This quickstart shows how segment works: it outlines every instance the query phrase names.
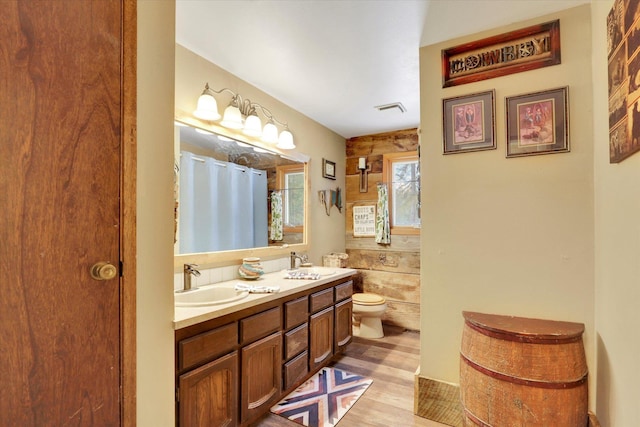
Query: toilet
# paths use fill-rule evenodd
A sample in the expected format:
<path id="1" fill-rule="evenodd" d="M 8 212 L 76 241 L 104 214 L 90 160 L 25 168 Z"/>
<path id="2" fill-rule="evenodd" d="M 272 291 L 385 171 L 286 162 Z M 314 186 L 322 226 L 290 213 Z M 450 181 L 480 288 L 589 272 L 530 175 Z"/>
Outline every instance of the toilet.
<path id="1" fill-rule="evenodd" d="M 353 335 L 364 338 L 380 338 L 384 337 L 382 326 L 381 318 L 386 308 L 386 302 L 384 298 L 376 294 L 370 293 L 356 293 L 352 295 L 353 307 Z"/>

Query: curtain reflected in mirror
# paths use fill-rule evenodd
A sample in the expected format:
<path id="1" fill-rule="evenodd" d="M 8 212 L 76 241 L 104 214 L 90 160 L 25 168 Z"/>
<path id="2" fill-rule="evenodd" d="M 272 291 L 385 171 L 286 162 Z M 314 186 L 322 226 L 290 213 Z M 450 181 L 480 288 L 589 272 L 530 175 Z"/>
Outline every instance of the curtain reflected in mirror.
<path id="1" fill-rule="evenodd" d="M 304 191 L 305 187 L 304 164 L 247 144 L 225 138 L 187 126 L 178 126 L 180 139 L 179 166 L 178 207 L 177 211 L 178 221 L 176 249 L 179 254 L 202 253 L 255 248 L 304 242 Z"/>

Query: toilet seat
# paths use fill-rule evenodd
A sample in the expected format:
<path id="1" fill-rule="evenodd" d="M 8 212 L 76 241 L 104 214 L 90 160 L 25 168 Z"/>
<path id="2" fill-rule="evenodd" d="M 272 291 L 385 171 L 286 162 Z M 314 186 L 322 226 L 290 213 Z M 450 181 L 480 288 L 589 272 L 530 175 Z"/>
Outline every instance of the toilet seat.
<path id="1" fill-rule="evenodd" d="M 376 294 L 370 293 L 356 293 L 352 295 L 353 303 L 365 306 L 381 305 L 385 303 L 386 301 L 384 298 Z"/>

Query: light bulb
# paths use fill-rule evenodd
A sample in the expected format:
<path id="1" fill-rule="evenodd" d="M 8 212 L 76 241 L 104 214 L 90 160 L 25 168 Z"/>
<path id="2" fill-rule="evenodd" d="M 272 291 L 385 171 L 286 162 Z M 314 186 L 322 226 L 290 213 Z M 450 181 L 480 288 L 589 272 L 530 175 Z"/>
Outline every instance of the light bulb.
<path id="1" fill-rule="evenodd" d="M 238 107 L 232 106 L 234 105 L 229 105 L 225 110 L 223 118 L 220 124 L 225 127 L 232 129 L 241 129 L 243 126 L 241 113 Z"/>
<path id="2" fill-rule="evenodd" d="M 217 106 L 217 102 L 213 96 L 207 93 L 204 93 L 198 98 L 197 107 L 193 114 L 196 117 L 203 120 L 212 121 L 218 120 L 220 117 Z"/>
<path id="3" fill-rule="evenodd" d="M 280 134 L 278 142 L 277 147 L 281 149 L 294 149 L 295 147 L 293 140 L 293 136 L 292 133 L 288 130 L 286 129 Z"/>
<path id="4" fill-rule="evenodd" d="M 253 114 L 254 115 L 250 115 L 246 118 L 243 130 L 243 133 L 250 136 L 259 137 L 262 133 L 262 124 L 260 119 L 257 115 Z"/>
<path id="5" fill-rule="evenodd" d="M 262 141 L 273 144 L 278 142 L 278 130 L 275 124 L 271 121 L 264 126 L 262 137 Z"/>

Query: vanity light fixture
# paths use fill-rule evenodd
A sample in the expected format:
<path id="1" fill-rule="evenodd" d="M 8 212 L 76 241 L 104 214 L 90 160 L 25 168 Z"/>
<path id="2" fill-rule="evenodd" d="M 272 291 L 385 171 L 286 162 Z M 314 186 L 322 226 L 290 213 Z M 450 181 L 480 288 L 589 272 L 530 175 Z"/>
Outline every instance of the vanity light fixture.
<path id="1" fill-rule="evenodd" d="M 248 99 L 243 99 L 241 95 L 227 88 L 216 91 L 211 89 L 207 82 L 205 88 L 198 100 L 196 109 L 193 114 L 197 118 L 207 121 L 216 121 L 221 118 L 214 95 L 226 92 L 231 94 L 232 98 L 225 110 L 219 125 L 232 129 L 241 130 L 244 134 L 256 138 L 260 138 L 263 142 L 274 144 L 279 148 L 289 150 L 295 148 L 292 134 L 286 122 L 282 122 L 275 118 L 271 112 L 260 104 L 252 102 Z M 263 127 L 258 111 L 264 116 L 267 122 Z M 279 133 L 276 123 L 283 127 L 283 131 Z"/>

